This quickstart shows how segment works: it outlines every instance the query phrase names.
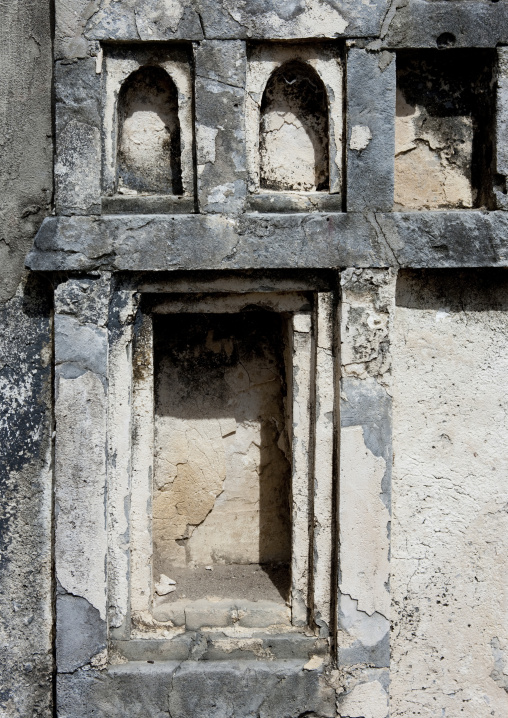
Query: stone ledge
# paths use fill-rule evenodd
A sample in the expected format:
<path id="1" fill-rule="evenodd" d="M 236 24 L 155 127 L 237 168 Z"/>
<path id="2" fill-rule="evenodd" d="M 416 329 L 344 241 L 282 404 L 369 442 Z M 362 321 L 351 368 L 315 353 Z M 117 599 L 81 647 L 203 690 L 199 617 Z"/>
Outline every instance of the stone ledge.
<path id="1" fill-rule="evenodd" d="M 233 219 L 218 215 L 115 215 L 99 217 L 51 217 L 43 221 L 25 265 L 35 271 L 139 271 L 284 269 L 307 269 L 349 267 L 385 267 L 444 268 L 508 266 L 508 214 L 502 211 L 462 211 L 372 213 L 252 214 Z"/>
<path id="2" fill-rule="evenodd" d="M 253 661 L 207 661 L 163 662 L 134 662 L 112 667 L 104 671 L 81 671 L 59 676 L 57 688 L 58 702 L 58 714 L 70 718 L 91 718 L 96 715 L 117 718 L 151 716 L 159 718 L 170 715 L 180 718 L 295 718 L 304 715 L 311 715 L 317 718 L 334 718 L 336 695 L 323 674 L 323 670 L 304 670 L 305 660 Z"/>
<path id="3" fill-rule="evenodd" d="M 267 660 L 282 659 L 309 660 L 314 654 L 326 658 L 330 651 L 328 640 L 298 633 L 278 634 L 254 631 L 244 635 L 232 636 L 222 632 L 208 631 L 188 631 L 170 639 L 148 638 L 113 641 L 111 645 L 111 651 L 122 659 L 133 660 L 151 660 L 160 661 L 183 660 L 200 660 L 204 661 L 217 660 Z"/>

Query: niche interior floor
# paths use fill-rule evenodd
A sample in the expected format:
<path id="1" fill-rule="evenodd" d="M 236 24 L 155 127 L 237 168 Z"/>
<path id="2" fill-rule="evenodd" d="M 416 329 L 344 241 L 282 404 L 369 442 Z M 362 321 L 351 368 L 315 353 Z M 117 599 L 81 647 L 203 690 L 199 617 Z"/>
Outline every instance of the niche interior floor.
<path id="1" fill-rule="evenodd" d="M 191 601 L 206 598 L 210 600 L 215 599 L 241 599 L 249 601 L 266 600 L 283 604 L 288 600 L 290 585 L 290 570 L 288 565 L 263 565 L 257 564 L 235 565 L 223 565 L 215 564 L 209 569 L 202 567 L 191 568 L 187 567 L 173 568 L 168 570 L 167 576 L 176 582 L 174 591 L 164 596 L 156 597 L 156 604 L 178 601 L 184 599 Z"/>

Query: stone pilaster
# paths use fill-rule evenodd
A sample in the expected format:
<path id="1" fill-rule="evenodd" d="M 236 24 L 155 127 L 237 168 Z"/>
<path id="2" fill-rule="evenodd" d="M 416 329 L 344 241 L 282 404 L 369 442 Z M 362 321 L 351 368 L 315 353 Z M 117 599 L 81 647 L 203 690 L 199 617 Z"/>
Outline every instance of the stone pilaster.
<path id="1" fill-rule="evenodd" d="M 390 269 L 348 269 L 341 273 L 340 362 L 341 366 L 339 520 L 338 660 L 343 679 L 343 692 L 339 697 L 339 711 L 341 716 L 367 715 L 388 716 L 390 601 L 389 582 L 392 440 L 391 358 L 390 349 L 395 297 L 395 272 Z"/>
<path id="2" fill-rule="evenodd" d="M 105 659 L 106 639 L 106 519 L 105 515 L 106 479 L 107 366 L 108 358 L 106 321 L 109 296 L 109 274 L 96 278 L 70 279 L 57 287 L 55 295 L 55 568 L 57 589 L 56 610 L 56 658 L 58 673 L 69 673 L 88 664 L 96 665 Z"/>

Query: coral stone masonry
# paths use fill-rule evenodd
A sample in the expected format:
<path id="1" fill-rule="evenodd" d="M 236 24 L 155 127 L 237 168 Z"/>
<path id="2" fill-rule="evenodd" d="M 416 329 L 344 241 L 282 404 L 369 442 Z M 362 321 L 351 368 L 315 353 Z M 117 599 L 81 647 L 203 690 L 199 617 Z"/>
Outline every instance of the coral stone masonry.
<path id="1" fill-rule="evenodd" d="M 240 0 L 40 0 L 18 0 L 7 10 L 2 111 L 1 303 L 0 352 L 2 471 L 0 478 L 0 717 L 23 718 L 502 718 L 508 717 L 508 522 L 506 414 L 508 399 L 508 2 L 504 0 Z"/>

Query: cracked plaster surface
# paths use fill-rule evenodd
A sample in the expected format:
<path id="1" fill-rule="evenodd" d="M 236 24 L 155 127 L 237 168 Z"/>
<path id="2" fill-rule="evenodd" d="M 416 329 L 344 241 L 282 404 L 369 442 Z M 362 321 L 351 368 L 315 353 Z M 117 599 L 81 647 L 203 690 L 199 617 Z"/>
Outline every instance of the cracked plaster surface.
<path id="1" fill-rule="evenodd" d="M 161 355 L 160 372 L 156 379 L 158 390 L 156 410 L 154 525 L 156 565 L 192 566 L 219 563 L 247 563 L 286 562 L 289 558 L 288 504 L 284 487 L 288 480 L 289 465 L 285 455 L 286 442 L 280 359 L 276 348 L 261 327 L 248 329 L 260 342 L 255 352 L 221 325 L 211 323 L 201 340 L 189 347 L 171 347 L 171 355 Z M 182 360 L 187 367 L 187 373 L 181 372 Z"/>
<path id="2" fill-rule="evenodd" d="M 508 437 L 506 418 L 508 365 L 506 347 L 508 291 L 505 277 L 488 271 L 441 275 L 436 272 L 404 272 L 399 281 L 394 343 L 394 456 L 391 589 L 393 600 L 391 715 L 397 718 L 413 714 L 463 716 L 467 718 L 501 717 L 508 714 L 508 697 L 502 677 L 508 639 L 506 553 L 508 514 L 506 495 L 507 458 L 504 450 Z"/>

